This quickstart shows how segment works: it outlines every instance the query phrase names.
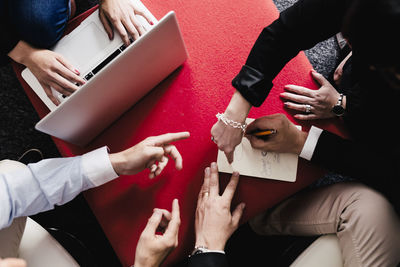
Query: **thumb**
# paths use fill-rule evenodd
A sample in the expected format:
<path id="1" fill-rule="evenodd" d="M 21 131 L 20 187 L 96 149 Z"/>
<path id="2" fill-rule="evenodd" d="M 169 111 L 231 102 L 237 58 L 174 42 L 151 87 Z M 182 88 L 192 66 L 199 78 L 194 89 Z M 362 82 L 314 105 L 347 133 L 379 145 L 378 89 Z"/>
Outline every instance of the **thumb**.
<path id="1" fill-rule="evenodd" d="M 319 73 L 314 70 L 312 70 L 311 73 L 312 76 L 315 81 L 321 86 L 325 85 L 326 83 L 330 83 L 329 82 L 323 75 Z"/>

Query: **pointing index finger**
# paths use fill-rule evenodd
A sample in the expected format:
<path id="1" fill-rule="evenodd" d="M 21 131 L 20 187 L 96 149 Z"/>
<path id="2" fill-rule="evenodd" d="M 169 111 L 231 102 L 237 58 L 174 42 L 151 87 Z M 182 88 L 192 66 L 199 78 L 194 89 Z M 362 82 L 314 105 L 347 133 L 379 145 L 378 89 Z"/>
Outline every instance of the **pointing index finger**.
<path id="1" fill-rule="evenodd" d="M 190 135 L 190 133 L 188 132 L 180 132 L 176 133 L 169 133 L 157 136 L 154 137 L 154 139 L 155 145 L 159 145 L 159 146 L 168 144 L 172 142 L 188 138 Z"/>

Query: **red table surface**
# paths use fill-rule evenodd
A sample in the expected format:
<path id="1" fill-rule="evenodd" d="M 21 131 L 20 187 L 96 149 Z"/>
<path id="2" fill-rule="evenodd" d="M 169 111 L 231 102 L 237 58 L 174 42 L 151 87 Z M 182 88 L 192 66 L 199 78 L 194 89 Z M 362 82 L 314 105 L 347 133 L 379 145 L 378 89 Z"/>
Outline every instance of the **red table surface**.
<path id="1" fill-rule="evenodd" d="M 78 147 L 53 137 L 53 139 L 63 157 L 78 155 L 107 144 L 113 153 L 127 148 L 150 136 L 169 132 L 190 131 L 191 137 L 175 144 L 183 156 L 184 168 L 180 171 L 175 171 L 174 164 L 170 163 L 160 176 L 152 180 L 148 179 L 148 170 L 133 176 L 123 176 L 105 185 L 85 192 L 85 197 L 123 265 L 128 266 L 134 263 L 135 248 L 141 232 L 155 207 L 170 209 L 173 198 L 179 198 L 182 223 L 179 234 L 179 245 L 165 261 L 166 267 L 188 255 L 194 246 L 194 223 L 197 195 L 203 180 L 203 169 L 217 159 L 217 148 L 210 138 L 210 129 L 216 121 L 215 113 L 224 111 L 234 91 L 230 83 L 244 63 L 253 44 L 263 28 L 277 18 L 279 14 L 273 2 L 268 0 L 217 1 L 177 0 L 143 0 L 144 4 L 159 19 L 169 11 L 175 10 L 189 54 L 188 60 L 144 98 L 122 116 L 86 147 Z M 242 176 L 233 201 L 234 206 L 240 202 L 246 202 L 246 208 L 241 222 L 243 222 L 303 188 L 322 176 L 325 171 L 299 158 L 297 181 L 293 183 L 253 178 Z M 279 95 L 285 84 L 296 84 L 311 88 L 317 88 L 309 73 L 312 67 L 304 54 L 302 53 L 288 63 L 274 81 L 274 87 L 262 106 L 251 110 L 249 117 L 256 118 L 271 113 L 284 113 L 293 121 L 308 131 L 310 124 L 294 120 L 290 113 L 285 109 Z M 21 77 L 22 66 L 13 64 L 16 73 L 27 94 L 40 117 L 46 115 L 49 111 Z M 345 132 L 341 124 L 336 121 L 314 121 L 313 124 L 343 136 Z M 95 9 L 95 7 L 70 22 L 69 31 L 75 27 Z M 220 174 L 221 185 L 225 186 L 230 176 L 226 174 Z"/>

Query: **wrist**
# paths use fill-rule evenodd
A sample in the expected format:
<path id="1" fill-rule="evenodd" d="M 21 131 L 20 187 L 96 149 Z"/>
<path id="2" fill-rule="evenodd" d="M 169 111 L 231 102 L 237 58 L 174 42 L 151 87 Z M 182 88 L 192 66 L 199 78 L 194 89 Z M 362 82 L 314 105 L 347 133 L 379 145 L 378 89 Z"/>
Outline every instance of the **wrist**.
<path id="1" fill-rule="evenodd" d="M 228 106 L 225 111 L 225 114 L 229 119 L 241 122 L 245 121 L 252 106 L 251 105 L 238 91 L 235 91 Z"/>
<path id="2" fill-rule="evenodd" d="M 218 242 L 212 241 L 214 242 L 210 242 L 200 239 L 202 240 L 196 240 L 195 244 L 195 248 L 197 248 L 201 247 L 205 248 L 209 250 L 213 250 L 224 251 L 225 246 L 225 242 Z"/>
<path id="3" fill-rule="evenodd" d="M 293 152 L 297 155 L 300 155 L 302 151 L 307 138 L 308 134 L 307 132 L 299 131 L 300 133 L 298 135 L 295 146 L 294 145 L 295 151 Z"/>
<path id="4" fill-rule="evenodd" d="M 34 48 L 24 41 L 19 41 L 15 47 L 8 53 L 8 56 L 16 62 L 25 65 L 27 65 L 28 60 L 29 56 L 34 50 Z"/>
<path id="5" fill-rule="evenodd" d="M 109 154 L 110 161 L 113 168 L 115 172 L 119 175 L 121 175 L 125 173 L 126 165 L 126 160 L 122 153 L 120 152 L 121 153 L 117 153 Z"/>

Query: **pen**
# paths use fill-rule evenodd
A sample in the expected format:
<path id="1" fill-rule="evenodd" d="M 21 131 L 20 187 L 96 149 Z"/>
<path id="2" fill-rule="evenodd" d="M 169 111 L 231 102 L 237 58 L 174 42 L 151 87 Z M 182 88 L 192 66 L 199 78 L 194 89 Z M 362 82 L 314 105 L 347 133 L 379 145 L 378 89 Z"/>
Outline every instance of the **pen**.
<path id="1" fill-rule="evenodd" d="M 257 130 L 249 134 L 259 138 L 263 139 L 268 137 L 269 135 L 277 133 L 277 130 L 273 129 L 267 129 L 263 130 Z"/>

